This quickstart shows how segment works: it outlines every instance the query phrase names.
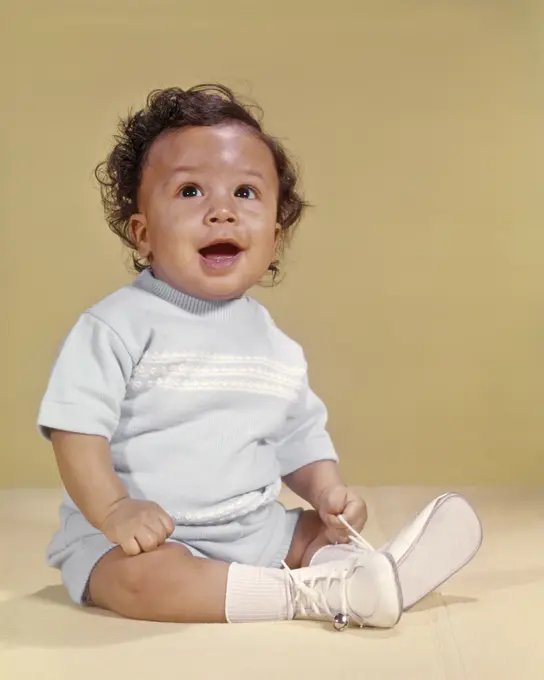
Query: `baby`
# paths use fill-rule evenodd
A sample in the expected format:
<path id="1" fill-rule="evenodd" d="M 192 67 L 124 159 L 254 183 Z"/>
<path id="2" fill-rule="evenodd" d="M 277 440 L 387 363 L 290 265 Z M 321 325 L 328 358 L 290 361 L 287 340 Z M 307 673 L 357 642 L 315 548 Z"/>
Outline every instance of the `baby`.
<path id="1" fill-rule="evenodd" d="M 145 107 L 122 122 L 112 151 L 97 171 L 108 225 L 132 251 L 137 278 L 83 313 L 61 346 L 39 413 L 39 430 L 51 440 L 66 493 L 60 510 L 60 527 L 48 549 L 48 563 L 61 571 L 63 581 L 74 602 L 98 606 L 135 619 L 178 622 L 238 622 L 326 616 L 341 626 L 351 619 L 360 625 L 388 628 L 398 623 L 404 607 L 396 562 L 388 552 L 361 548 L 327 553 L 326 545 L 348 543 L 348 526 L 360 533 L 367 519 L 365 501 L 342 481 L 334 448 L 326 431 L 326 408 L 310 388 L 303 350 L 276 327 L 266 310 L 246 293 L 253 285 L 279 272 L 279 258 L 304 210 L 295 170 L 279 140 L 264 133 L 252 111 L 223 86 L 198 86 L 185 90 L 174 88 L 152 92 Z M 288 510 L 277 500 L 282 482 L 315 508 Z"/>

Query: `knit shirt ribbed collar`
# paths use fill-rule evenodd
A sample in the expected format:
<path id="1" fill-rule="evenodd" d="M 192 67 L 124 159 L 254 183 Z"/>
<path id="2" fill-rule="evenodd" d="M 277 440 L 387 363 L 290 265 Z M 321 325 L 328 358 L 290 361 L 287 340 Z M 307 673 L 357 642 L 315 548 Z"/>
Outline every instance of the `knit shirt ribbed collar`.
<path id="1" fill-rule="evenodd" d="M 195 316 L 209 316 L 219 318 L 228 318 L 234 315 L 239 311 L 241 306 L 245 308 L 248 298 L 244 297 L 227 300 L 207 300 L 194 297 L 184 293 L 155 277 L 150 269 L 146 269 L 136 278 L 132 285 L 148 292 L 178 307 Z"/>

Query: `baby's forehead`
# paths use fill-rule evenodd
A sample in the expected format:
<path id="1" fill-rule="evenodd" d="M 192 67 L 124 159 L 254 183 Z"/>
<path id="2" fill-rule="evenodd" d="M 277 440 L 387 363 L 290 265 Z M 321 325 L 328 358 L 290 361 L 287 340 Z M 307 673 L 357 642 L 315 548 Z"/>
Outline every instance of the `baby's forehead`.
<path id="1" fill-rule="evenodd" d="M 276 174 L 274 159 L 271 151 L 265 142 L 253 130 L 243 125 L 233 123 L 213 126 L 194 126 L 166 131 L 153 143 L 149 151 L 146 165 L 158 171 L 170 172 L 180 167 L 204 170 L 223 169 L 239 169 L 243 167 L 264 174 Z"/>

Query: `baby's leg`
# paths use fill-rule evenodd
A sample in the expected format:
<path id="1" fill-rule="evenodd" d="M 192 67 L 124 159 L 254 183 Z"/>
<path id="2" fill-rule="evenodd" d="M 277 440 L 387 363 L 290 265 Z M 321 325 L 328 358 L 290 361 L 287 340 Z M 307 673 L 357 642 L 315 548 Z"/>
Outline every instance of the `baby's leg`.
<path id="1" fill-rule="evenodd" d="M 308 566 L 312 558 L 317 551 L 330 543 L 325 534 L 326 529 L 324 524 L 315 510 L 307 510 L 301 514 L 294 532 L 293 539 L 287 556 L 285 560 L 289 568 L 294 569 Z"/>
<path id="2" fill-rule="evenodd" d="M 153 551 L 128 558 L 119 547 L 113 549 L 102 558 L 92 571 L 89 583 L 90 600 L 97 606 L 113 611 L 129 618 L 163 621 L 188 622 L 224 622 L 226 594 L 229 565 L 223 562 L 195 557 L 185 546 L 167 542 Z M 314 553 L 329 542 L 324 535 L 324 525 L 315 511 L 305 511 L 298 521 L 286 562 L 292 570 L 308 565 Z"/>
<path id="3" fill-rule="evenodd" d="M 89 583 L 90 600 L 97 606 L 133 619 L 175 622 L 225 622 L 225 597 L 229 565 L 222 562 L 195 557 L 183 546 L 172 543 L 167 543 L 150 552 L 129 558 L 119 547 L 113 549 L 102 558 L 92 571 Z"/>
<path id="4" fill-rule="evenodd" d="M 324 616 L 332 618 L 338 613 L 363 625 L 391 627 L 399 620 L 402 606 L 396 571 L 392 558 L 375 551 L 343 562 L 329 563 L 320 566 L 287 570 L 227 563 L 194 557 L 186 547 L 168 542 L 151 552 L 131 557 L 126 556 L 119 547 L 113 549 L 102 558 L 92 571 L 89 584 L 89 598 L 96 605 L 133 619 L 189 623 L 206 623 L 286 620 L 299 616 Z M 322 527 L 311 513 L 299 521 L 289 560 L 307 559 L 307 553 L 321 536 Z"/>

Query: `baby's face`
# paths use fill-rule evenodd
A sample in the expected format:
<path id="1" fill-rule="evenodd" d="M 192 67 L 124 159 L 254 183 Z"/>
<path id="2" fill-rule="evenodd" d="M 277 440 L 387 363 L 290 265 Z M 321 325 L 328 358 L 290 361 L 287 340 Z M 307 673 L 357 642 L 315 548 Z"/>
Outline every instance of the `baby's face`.
<path id="1" fill-rule="evenodd" d="M 181 291 L 202 299 L 229 299 L 240 296 L 260 280 L 275 257 L 276 223 L 279 182 L 272 154 L 264 142 L 243 126 L 231 124 L 211 127 L 190 127 L 169 131 L 155 141 L 151 148 L 143 171 L 139 194 L 139 213 L 130 218 L 132 233 L 140 255 L 150 257 L 155 276 Z"/>

